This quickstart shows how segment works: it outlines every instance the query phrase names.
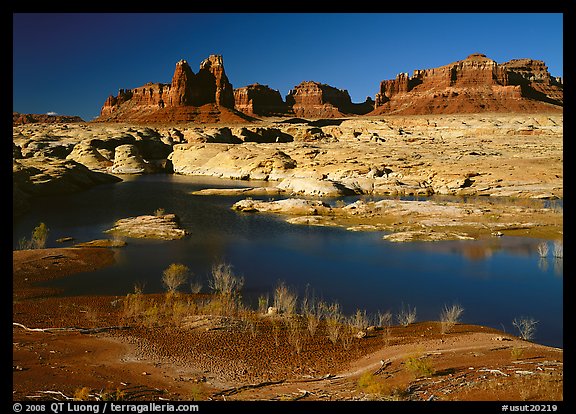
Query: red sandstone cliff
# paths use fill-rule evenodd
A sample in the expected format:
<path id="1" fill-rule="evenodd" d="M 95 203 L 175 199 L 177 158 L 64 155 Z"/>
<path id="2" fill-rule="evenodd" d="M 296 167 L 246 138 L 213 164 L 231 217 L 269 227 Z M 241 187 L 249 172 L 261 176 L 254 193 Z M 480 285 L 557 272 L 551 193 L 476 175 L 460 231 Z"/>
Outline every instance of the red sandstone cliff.
<path id="1" fill-rule="evenodd" d="M 252 116 L 274 116 L 293 115 L 291 108 L 284 102 L 279 91 L 272 89 L 266 85 L 265 86 L 257 83 L 240 88 L 234 90 L 235 109 Z"/>
<path id="2" fill-rule="evenodd" d="M 421 70 L 415 70 L 411 77 L 406 73 L 399 74 L 396 79 L 382 81 L 379 92 L 376 96 L 376 105 L 373 115 L 386 113 L 405 114 L 466 113 L 485 112 L 561 111 L 563 103 L 563 86 L 560 80 L 550 76 L 544 62 L 528 59 L 518 59 L 500 64 L 481 54 L 473 54 L 463 60 L 437 68 Z"/>
<path id="3" fill-rule="evenodd" d="M 286 98 L 286 102 L 292 109 L 295 115 L 299 117 L 322 118 L 344 117 L 352 114 L 361 115 L 370 112 L 373 108 L 372 100 L 369 97 L 363 104 L 352 104 L 348 91 L 338 89 L 328 85 L 317 82 L 309 81 L 304 81 L 291 90 Z"/>
<path id="4" fill-rule="evenodd" d="M 227 77 L 224 69 L 222 57 L 218 55 L 211 55 L 200 64 L 199 72 L 195 74 L 185 60 L 177 62 L 171 84 L 157 83 L 148 83 L 143 86 L 128 90 L 120 89 L 117 96 L 111 96 L 107 98 L 96 121 L 108 122 L 112 121 L 169 122 L 191 121 L 208 122 L 244 122 L 248 118 L 239 112 L 234 110 L 234 95 L 233 88 Z"/>
<path id="5" fill-rule="evenodd" d="M 63 123 L 82 122 L 86 122 L 78 116 L 59 115 L 41 114 L 24 114 L 16 112 L 13 112 L 13 125 L 25 124 L 30 123 Z"/>

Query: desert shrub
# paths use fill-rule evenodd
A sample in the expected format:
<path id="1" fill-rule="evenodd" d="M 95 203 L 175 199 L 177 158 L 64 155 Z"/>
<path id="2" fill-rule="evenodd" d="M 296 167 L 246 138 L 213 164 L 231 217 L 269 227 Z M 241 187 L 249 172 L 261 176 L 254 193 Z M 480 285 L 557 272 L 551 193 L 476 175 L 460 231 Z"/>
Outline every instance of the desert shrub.
<path id="1" fill-rule="evenodd" d="M 415 322 L 416 320 L 416 308 L 415 306 L 412 310 L 409 304 L 406 309 L 402 304 L 402 308 L 398 314 L 397 317 L 399 324 L 405 327 Z"/>
<path id="2" fill-rule="evenodd" d="M 224 263 L 218 263 L 213 266 L 211 275 L 212 277 L 210 284 L 211 289 L 216 293 L 220 295 L 233 296 L 240 292 L 244 284 L 244 278 L 235 275 L 232 270 L 232 265 Z"/>
<path id="3" fill-rule="evenodd" d="M 41 249 L 45 248 L 49 231 L 49 230 L 45 223 L 42 222 L 32 231 L 30 241 L 24 237 L 19 240 L 19 248 L 22 250 L 37 249 Z"/>
<path id="4" fill-rule="evenodd" d="M 519 347 L 513 347 L 510 352 L 511 352 L 511 357 L 513 360 L 517 360 L 521 359 L 524 354 L 524 349 Z"/>
<path id="5" fill-rule="evenodd" d="M 258 312 L 262 314 L 266 314 L 269 306 L 269 295 L 267 294 L 265 295 L 260 295 L 258 298 Z"/>
<path id="6" fill-rule="evenodd" d="M 400 401 L 408 399 L 409 395 L 406 391 L 398 387 L 391 387 L 386 384 L 384 380 L 368 372 L 366 372 L 360 376 L 360 377 L 357 381 L 357 389 L 369 395 L 369 399 L 388 401 Z"/>
<path id="7" fill-rule="evenodd" d="M 310 293 L 308 287 L 307 288 L 304 297 L 302 301 L 302 313 L 306 321 L 308 331 L 311 337 L 314 337 L 316 331 L 322 317 L 322 309 L 320 305 Z"/>
<path id="8" fill-rule="evenodd" d="M 536 325 L 538 321 L 532 318 L 522 317 L 519 319 L 514 319 L 513 324 L 519 331 L 520 338 L 528 341 L 534 338 L 534 336 L 536 329 Z"/>
<path id="9" fill-rule="evenodd" d="M 174 263 L 170 264 L 168 268 L 164 270 L 163 274 L 162 281 L 169 294 L 173 294 L 177 292 L 178 288 L 186 282 L 188 278 L 190 273 L 189 269 L 186 265 Z"/>
<path id="10" fill-rule="evenodd" d="M 286 326 L 286 332 L 288 343 L 293 346 L 294 350 L 296 351 L 297 355 L 300 355 L 303 345 L 303 340 L 300 327 L 299 322 L 297 317 L 289 317 L 283 320 Z"/>
<path id="11" fill-rule="evenodd" d="M 282 313 L 288 315 L 293 315 L 296 311 L 297 299 L 297 295 L 291 290 L 286 286 L 284 282 L 280 282 L 275 289 L 274 294 L 274 307 L 277 307 L 278 313 Z"/>
<path id="12" fill-rule="evenodd" d="M 202 289 L 202 284 L 198 281 L 192 281 L 194 282 L 190 282 L 190 289 L 193 294 L 199 294 Z"/>
<path id="13" fill-rule="evenodd" d="M 384 331 L 383 337 L 386 344 L 388 344 L 391 334 L 392 317 L 392 313 L 389 311 L 383 313 L 379 311 L 378 314 L 378 321 L 379 325 Z"/>
<path id="14" fill-rule="evenodd" d="M 352 346 L 355 334 L 357 330 L 354 325 L 354 316 L 349 318 L 348 322 L 342 325 L 340 331 L 340 338 L 344 349 L 349 350 Z"/>
<path id="15" fill-rule="evenodd" d="M 322 313 L 324 317 L 326 324 L 326 330 L 328 339 L 335 345 L 340 334 L 341 327 L 343 319 L 343 316 L 341 312 L 340 305 L 336 302 L 329 304 L 322 302 Z"/>
<path id="16" fill-rule="evenodd" d="M 89 400 L 90 396 L 90 388 L 86 387 L 82 387 L 82 388 L 77 389 L 74 391 L 73 400 L 78 401 L 85 401 Z"/>
<path id="17" fill-rule="evenodd" d="M 143 317 L 144 317 L 143 321 L 144 325 L 148 327 L 152 327 L 158 325 L 160 320 L 160 309 L 157 303 L 154 303 L 149 306 L 148 305 L 144 311 Z"/>
<path id="18" fill-rule="evenodd" d="M 363 310 L 357 309 L 350 319 L 350 325 L 354 328 L 360 331 L 364 331 L 368 328 L 369 324 L 369 319 L 367 315 L 366 310 Z"/>
<path id="19" fill-rule="evenodd" d="M 234 275 L 231 264 L 221 263 L 213 265 L 212 269 L 211 280 L 209 284 L 211 288 L 219 298 L 220 306 L 220 313 L 226 315 L 236 312 L 239 302 L 240 296 L 240 292 L 244 284 L 244 278 Z"/>
<path id="20" fill-rule="evenodd" d="M 143 288 L 139 285 L 135 285 L 134 289 L 134 293 L 130 293 L 124 298 L 123 303 L 123 309 L 122 314 L 123 318 L 138 318 L 142 316 L 145 310 L 146 305 L 143 293 Z"/>
<path id="21" fill-rule="evenodd" d="M 359 389 L 366 393 L 371 394 L 382 394 L 387 392 L 388 388 L 383 381 L 379 379 L 375 376 L 369 372 L 366 372 L 360 376 L 360 377 L 357 381 L 357 385 Z"/>
<path id="22" fill-rule="evenodd" d="M 404 362 L 405 368 L 410 372 L 415 375 L 416 378 L 427 377 L 433 375 L 435 371 L 429 358 L 425 356 L 412 356 L 407 358 Z"/>
<path id="23" fill-rule="evenodd" d="M 440 316 L 441 326 L 441 333 L 448 333 L 454 326 L 454 325 L 458 323 L 462 314 L 464 310 L 460 305 L 455 304 L 449 307 L 445 305 L 442 311 Z"/>

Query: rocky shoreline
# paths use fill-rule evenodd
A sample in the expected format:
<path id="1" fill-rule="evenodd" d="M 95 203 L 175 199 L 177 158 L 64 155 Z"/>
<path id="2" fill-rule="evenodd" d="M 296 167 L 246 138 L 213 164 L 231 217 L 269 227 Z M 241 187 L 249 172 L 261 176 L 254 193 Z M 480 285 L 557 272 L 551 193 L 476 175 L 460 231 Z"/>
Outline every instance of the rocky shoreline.
<path id="1" fill-rule="evenodd" d="M 271 119 L 241 126 L 189 125 L 185 124 L 135 125 L 93 123 L 51 124 L 26 124 L 13 127 L 13 203 L 15 215 L 23 213 L 31 197 L 81 190 L 95 185 L 120 181 L 124 175 L 161 173 L 234 179 L 247 186 L 254 180 L 270 182 L 265 188 L 203 189 L 195 194 L 243 195 L 247 197 L 285 197 L 327 199 L 352 195 L 369 197 L 390 196 L 411 196 L 419 198 L 435 195 L 457 196 L 465 203 L 484 204 L 484 215 L 474 233 L 492 233 L 524 228 L 549 227 L 551 238 L 562 238 L 562 208 L 535 212 L 542 203 L 534 202 L 532 210 L 515 208 L 514 214 L 506 214 L 505 208 L 481 200 L 553 200 L 563 199 L 563 117 L 557 114 L 469 114 L 459 115 L 364 117 L 318 121 Z M 428 239 L 435 240 L 441 224 L 435 223 L 432 235 L 427 224 L 412 219 L 413 226 L 391 226 L 396 221 L 404 221 L 398 209 L 381 209 L 380 220 L 375 220 L 374 210 L 335 208 L 328 214 L 299 214 L 307 217 L 292 218 L 295 223 L 332 225 L 335 220 L 348 227 L 429 233 Z M 438 202 L 411 204 L 420 210 L 427 206 L 437 212 Z M 454 223 L 443 223 L 450 226 L 451 237 L 469 237 L 455 230 Z M 449 219 L 460 223 L 461 215 Z"/>
<path id="2" fill-rule="evenodd" d="M 38 401 L 49 397 L 55 400 L 160 400 L 212 401 L 251 400 L 284 401 L 293 400 L 316 401 L 457 401 L 502 400 L 559 401 L 563 399 L 563 350 L 530 342 L 492 328 L 457 323 L 448 331 L 443 331 L 441 322 L 429 321 L 364 329 L 363 334 L 350 336 L 343 330 L 336 342 L 329 340 L 329 322 L 322 320 L 312 335 L 303 315 L 271 315 L 245 309 L 237 314 L 219 315 L 215 296 L 206 294 L 99 296 L 68 296 L 64 302 L 52 292 L 39 290 L 34 285 L 44 280 L 111 264 L 112 251 L 105 248 L 74 248 L 15 251 L 13 259 L 13 397 L 15 401 Z M 143 306 L 141 314 L 133 314 L 134 306 Z M 178 306 L 185 306 L 188 313 L 182 314 Z M 190 307 L 195 302 L 200 308 Z"/>

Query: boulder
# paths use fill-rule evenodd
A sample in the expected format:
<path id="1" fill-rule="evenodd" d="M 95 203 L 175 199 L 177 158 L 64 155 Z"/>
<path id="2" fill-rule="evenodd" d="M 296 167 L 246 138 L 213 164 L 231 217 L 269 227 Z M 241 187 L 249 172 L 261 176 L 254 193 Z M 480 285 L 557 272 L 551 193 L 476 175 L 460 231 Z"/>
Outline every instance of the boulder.
<path id="1" fill-rule="evenodd" d="M 137 147 L 131 144 L 116 146 L 113 166 L 108 170 L 114 174 L 138 174 L 155 172 L 155 169 L 153 165 L 143 159 Z"/>
<path id="2" fill-rule="evenodd" d="M 313 178 L 285 178 L 277 187 L 293 194 L 298 194 L 311 196 L 332 197 L 355 194 L 353 190 L 345 186 L 340 183 L 329 180 L 324 180 Z"/>
<path id="3" fill-rule="evenodd" d="M 84 165 L 92 170 L 101 171 L 106 171 L 107 168 L 113 165 L 113 162 L 108 159 L 93 146 L 88 142 L 84 141 L 74 146 L 73 150 L 66 158 L 77 162 Z"/>
<path id="4" fill-rule="evenodd" d="M 179 219 L 175 214 L 166 214 L 162 215 L 146 215 L 121 219 L 115 222 L 113 228 L 106 231 L 106 232 L 121 236 L 133 238 L 148 238 L 166 240 L 172 240 L 184 238 L 188 234 L 184 229 L 180 228 Z"/>

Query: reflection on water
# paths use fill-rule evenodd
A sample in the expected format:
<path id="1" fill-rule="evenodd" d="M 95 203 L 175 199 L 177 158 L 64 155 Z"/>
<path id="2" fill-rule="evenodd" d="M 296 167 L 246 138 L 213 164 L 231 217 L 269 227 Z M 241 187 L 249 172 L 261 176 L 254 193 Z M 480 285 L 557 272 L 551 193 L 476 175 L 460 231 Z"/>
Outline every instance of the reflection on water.
<path id="1" fill-rule="evenodd" d="M 108 268 L 69 277 L 51 283 L 66 288 L 66 295 L 99 294 L 123 295 L 132 291 L 136 283 L 144 285 L 144 292 L 163 292 L 161 281 L 162 271 L 173 263 L 184 263 L 206 290 L 212 265 L 220 261 L 230 263 L 237 274 L 245 277 L 244 299 L 255 305 L 260 294 L 272 293 L 279 280 L 303 294 L 308 285 L 320 299 L 338 301 L 349 315 L 359 308 L 371 313 L 390 311 L 396 314 L 405 303 L 416 307 L 418 320 L 437 320 L 444 305 L 458 302 L 464 309 L 463 322 L 490 326 L 516 333 L 511 321 L 521 316 L 529 316 L 539 321 L 535 340 L 541 343 L 563 346 L 562 260 L 551 257 L 541 259 L 536 249 L 542 240 L 506 236 L 474 241 L 460 241 L 393 243 L 383 240 L 381 232 L 351 232 L 341 229 L 289 225 L 277 216 L 234 212 L 229 207 L 242 197 L 193 196 L 189 192 L 203 188 L 241 186 L 243 182 L 176 176 L 151 175 L 131 178 L 121 183 L 100 186 L 79 194 L 37 200 L 32 212 L 14 222 L 13 247 L 23 235 L 27 237 L 40 221 L 50 228 L 48 246 L 62 246 L 54 241 L 62 237 L 72 237 L 78 242 L 109 237 L 103 231 L 109 229 L 117 219 L 154 212 L 158 208 L 177 214 L 190 236 L 182 240 L 162 241 L 129 239 L 126 247 L 116 250 L 116 264 Z"/>

